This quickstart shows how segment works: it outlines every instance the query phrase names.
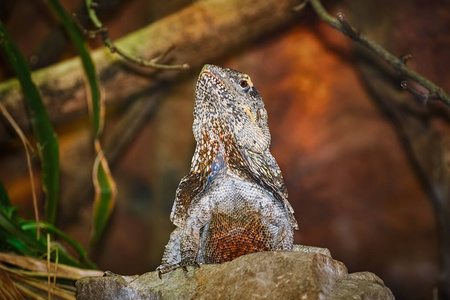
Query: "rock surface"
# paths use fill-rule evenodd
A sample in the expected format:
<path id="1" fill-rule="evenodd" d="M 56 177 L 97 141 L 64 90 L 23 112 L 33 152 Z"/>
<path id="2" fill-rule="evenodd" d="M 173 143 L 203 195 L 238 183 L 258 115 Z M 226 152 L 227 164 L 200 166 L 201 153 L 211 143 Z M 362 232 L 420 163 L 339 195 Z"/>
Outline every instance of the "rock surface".
<path id="1" fill-rule="evenodd" d="M 342 263 L 333 259 L 327 249 L 303 246 L 295 246 L 295 251 L 260 252 L 242 256 L 230 262 L 217 265 L 203 265 L 198 269 L 189 266 L 187 274 L 181 268 L 162 276 L 162 280 L 158 276 L 158 272 L 151 272 L 138 276 L 121 276 L 106 272 L 103 277 L 85 277 L 76 282 L 78 300 L 126 299 L 258 299 L 395 299 L 390 289 L 386 287 L 381 279 L 372 273 L 366 272 L 348 274 L 346 266 Z"/>

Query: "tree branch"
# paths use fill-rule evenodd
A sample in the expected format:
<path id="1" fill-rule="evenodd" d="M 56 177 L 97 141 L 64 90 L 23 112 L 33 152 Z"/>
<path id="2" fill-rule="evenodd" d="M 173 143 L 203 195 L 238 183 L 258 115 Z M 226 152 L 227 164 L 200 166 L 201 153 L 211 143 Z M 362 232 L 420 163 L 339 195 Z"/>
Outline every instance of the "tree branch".
<path id="1" fill-rule="evenodd" d="M 324 8 L 319 0 L 307 0 L 319 17 L 330 26 L 339 31 L 353 40 L 365 46 L 374 52 L 387 62 L 404 77 L 411 79 L 424 87 L 430 92 L 427 96 L 414 90 L 404 81 L 402 83 L 402 87 L 420 99 L 425 102 L 429 100 L 440 100 L 448 106 L 450 106 L 450 97 L 443 89 L 413 70 L 406 66 L 405 62 L 405 58 L 399 58 L 393 55 L 378 44 L 364 36 L 349 24 L 342 13 L 337 13 L 337 18 L 333 18 Z"/>
<path id="2" fill-rule="evenodd" d="M 284 26 L 296 17 L 292 10 L 299 0 L 270 0 L 264 1 L 242 0 L 215 0 L 213 1 L 199 1 L 180 11 L 131 34 L 115 42 L 118 48 L 126 49 L 131 56 L 146 59 L 151 59 L 165 53 L 172 48 L 168 56 L 161 59 L 161 64 L 188 64 L 193 68 L 197 68 L 235 50 L 276 29 Z M 84 75 L 79 58 L 77 57 L 33 73 L 33 79 L 41 93 L 52 122 L 55 126 L 87 113 Z M 106 104 L 127 99 L 145 89 L 158 85 L 161 80 L 174 80 L 183 71 L 175 70 L 157 70 L 137 67 L 133 64 L 127 64 L 119 56 L 111 54 L 108 48 L 103 47 L 92 52 L 93 59 L 99 74 L 100 83 L 106 92 Z M 0 84 L 0 100 L 23 130 L 28 129 L 28 116 L 22 104 L 23 96 L 17 80 L 13 79 Z M 2 124 L 0 124 L 0 142 L 7 140 L 12 136 Z"/>
<path id="3" fill-rule="evenodd" d="M 174 47 L 167 49 L 166 53 L 154 58 L 147 60 L 132 56 L 116 46 L 110 39 L 108 29 L 105 27 L 101 27 L 97 29 L 93 30 L 89 30 L 85 29 L 82 25 L 77 19 L 75 14 L 72 15 L 83 35 L 89 38 L 94 38 L 98 35 L 100 36 L 103 43 L 109 49 L 111 53 L 116 53 L 124 59 L 139 66 L 146 67 L 164 69 L 189 69 L 189 64 L 175 65 L 170 65 L 158 64 L 158 61 L 167 55 Z M 95 20 L 99 21 L 98 20 L 95 14 Z M 91 8 L 90 11 L 94 11 Z"/>

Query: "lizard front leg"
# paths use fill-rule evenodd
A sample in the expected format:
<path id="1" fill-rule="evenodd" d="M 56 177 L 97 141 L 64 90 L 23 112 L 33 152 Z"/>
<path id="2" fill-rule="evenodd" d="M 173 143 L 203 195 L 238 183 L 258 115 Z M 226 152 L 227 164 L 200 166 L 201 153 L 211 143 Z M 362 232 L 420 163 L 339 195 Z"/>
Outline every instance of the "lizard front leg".
<path id="1" fill-rule="evenodd" d="M 184 227 L 175 229 L 171 234 L 170 239 L 166 247 L 163 255 L 162 264 L 156 269 L 160 278 L 162 278 L 162 274 L 168 273 L 180 267 L 187 271 L 186 266 L 199 265 L 197 260 L 199 245 L 199 230 L 193 223 L 188 221 Z"/>
<path id="2" fill-rule="evenodd" d="M 211 221 L 211 211 L 212 213 L 211 204 L 212 206 L 211 199 L 208 195 L 203 195 L 189 212 L 189 216 L 182 230 L 180 247 L 181 259 L 180 265 L 184 268 L 187 266 L 197 265 L 204 262 L 200 252 L 201 241 L 200 230 Z"/>
<path id="3" fill-rule="evenodd" d="M 200 238 L 200 230 L 197 226 L 193 225 L 188 222 L 184 228 L 181 240 L 181 248 L 180 246 L 181 260 L 180 265 L 184 270 L 188 266 L 198 265 L 199 259 L 198 254 L 199 256 Z"/>
<path id="4" fill-rule="evenodd" d="M 182 228 L 177 228 L 171 233 L 169 241 L 165 248 L 163 256 L 161 265 L 155 269 L 159 272 L 159 276 L 161 279 L 161 275 L 169 272 L 181 266 L 179 264 L 181 260 L 180 245 L 182 232 Z"/>

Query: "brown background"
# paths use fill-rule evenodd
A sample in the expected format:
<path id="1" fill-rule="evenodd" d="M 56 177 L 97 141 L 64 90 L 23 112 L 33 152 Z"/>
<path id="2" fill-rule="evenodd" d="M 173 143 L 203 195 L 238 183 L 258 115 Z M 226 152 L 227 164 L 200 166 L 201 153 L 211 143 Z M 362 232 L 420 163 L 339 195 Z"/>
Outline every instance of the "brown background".
<path id="1" fill-rule="evenodd" d="M 398 299 L 431 299 L 438 276 L 438 241 L 433 209 L 411 159 L 419 161 L 426 175 L 445 192 L 448 188 L 449 140 L 449 109 L 438 103 L 431 103 L 426 107 L 417 103 L 411 95 L 401 90 L 395 73 L 341 34 L 320 22 L 308 7 L 291 26 L 263 38 L 213 63 L 247 72 L 265 100 L 272 137 L 272 152 L 281 167 L 300 228 L 294 237 L 297 243 L 329 248 L 334 258 L 344 262 L 351 272 L 370 270 L 380 276 Z M 93 255 L 100 268 L 123 274 L 135 274 L 153 270 L 159 264 L 164 246 L 172 229 L 169 215 L 178 181 L 187 173 L 195 145 L 191 130 L 195 80 L 199 70 L 195 69 L 179 81 L 164 87 L 159 104 L 126 152 L 113 165 L 113 175 L 119 187 L 118 202 L 109 228 L 101 246 Z M 323 3 L 332 13 L 343 11 L 349 20 L 367 35 L 397 55 L 409 53 L 414 57 L 409 65 L 445 89 L 450 90 L 450 61 L 447 57 L 450 50 L 450 6 L 448 1 L 369 1 L 347 0 Z M 0 16 L 25 56 L 35 63 L 33 55 L 46 38 L 51 48 L 62 48 L 53 58 L 63 59 L 73 55 L 71 47 L 49 37 L 56 25 L 42 3 L 25 0 L 0 2 Z M 93 154 L 87 119 L 80 120 L 58 128 L 62 165 L 62 212 L 71 200 L 70 188 L 91 166 Z M 133 0 L 120 3 L 102 16 L 114 39 L 140 28 L 190 3 L 182 0 L 160 1 Z M 0 145 L 0 178 L 5 184 L 14 203 L 20 206 L 23 213 L 31 216 L 29 187 L 25 156 L 17 140 Z M 87 185 L 85 191 L 79 191 L 80 197 L 86 197 L 77 210 L 63 213 L 59 221 L 61 227 L 86 245 L 89 237 L 90 207 L 93 197 Z M 109 109 L 105 135 L 112 133 L 129 101 Z M 0 80 L 13 75 L 1 57 Z M 81 5 L 81 1 L 62 1 L 71 12 Z M 91 47 L 100 46 L 99 41 L 92 41 Z"/>

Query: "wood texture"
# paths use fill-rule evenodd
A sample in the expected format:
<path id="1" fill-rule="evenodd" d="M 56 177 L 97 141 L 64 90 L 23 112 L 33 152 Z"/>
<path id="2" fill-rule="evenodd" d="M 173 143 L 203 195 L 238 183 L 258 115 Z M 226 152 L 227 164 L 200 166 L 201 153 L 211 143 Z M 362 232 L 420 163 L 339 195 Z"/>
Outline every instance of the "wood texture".
<path id="1" fill-rule="evenodd" d="M 116 42 L 116 46 L 135 56 L 148 59 L 154 58 L 172 48 L 162 62 L 173 64 L 188 63 L 193 69 L 241 47 L 245 44 L 286 24 L 296 16 L 292 9 L 297 1 L 289 0 L 253 1 L 249 0 L 222 0 L 220 1 L 200 1 L 180 11 L 129 35 Z M 80 59 L 77 57 L 33 73 L 33 78 L 43 97 L 52 122 L 56 125 L 87 113 L 86 100 L 86 85 Z M 160 80 L 172 80 L 184 71 L 141 69 L 123 62 L 118 56 L 110 53 L 104 47 L 92 52 L 105 96 L 106 103 L 123 100 L 132 95 L 157 85 Z M 28 115 L 24 112 L 22 92 L 16 78 L 0 84 L 1 101 L 23 129 L 28 129 Z M 4 141 L 15 134 L 0 124 L 0 142 Z"/>

